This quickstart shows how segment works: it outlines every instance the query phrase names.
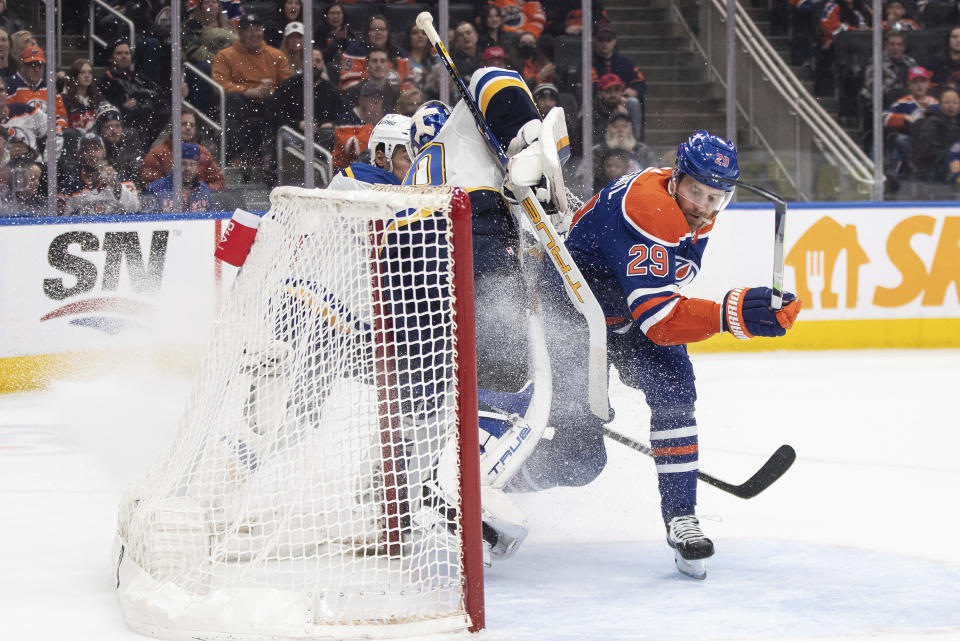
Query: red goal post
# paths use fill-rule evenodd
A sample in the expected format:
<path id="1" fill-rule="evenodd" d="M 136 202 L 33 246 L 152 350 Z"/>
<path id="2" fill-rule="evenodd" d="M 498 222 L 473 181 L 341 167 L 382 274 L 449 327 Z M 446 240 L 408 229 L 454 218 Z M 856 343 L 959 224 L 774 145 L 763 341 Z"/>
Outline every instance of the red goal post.
<path id="1" fill-rule="evenodd" d="M 172 639 L 362 639 L 418 637 L 483 629 L 484 618 L 470 200 L 459 188 L 379 187 L 373 190 L 339 191 L 276 188 L 250 253 L 221 309 L 172 444 L 125 493 L 120 505 L 117 542 L 118 595 L 128 624 L 139 632 Z M 457 447 L 460 456 L 459 505 L 438 504 L 438 494 L 429 490 L 444 447 Z"/>

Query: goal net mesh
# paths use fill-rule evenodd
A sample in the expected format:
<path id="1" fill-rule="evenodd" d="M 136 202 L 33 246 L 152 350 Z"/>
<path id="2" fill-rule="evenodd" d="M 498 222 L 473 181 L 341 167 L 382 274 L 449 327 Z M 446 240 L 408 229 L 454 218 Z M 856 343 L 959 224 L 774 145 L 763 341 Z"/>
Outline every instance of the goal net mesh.
<path id="1" fill-rule="evenodd" d="M 456 446 L 458 379 L 451 200 L 453 191 L 393 188 L 354 192 L 281 188 L 272 193 L 270 211 L 263 217 L 252 250 L 223 304 L 172 445 L 125 494 L 120 507 L 118 539 L 122 546 L 118 575 L 121 604 L 134 629 L 176 638 L 177 632 L 213 631 L 269 638 L 366 638 L 462 629 L 470 624 L 464 608 L 460 519 L 454 505 L 439 505 L 428 489 L 442 448 Z"/>

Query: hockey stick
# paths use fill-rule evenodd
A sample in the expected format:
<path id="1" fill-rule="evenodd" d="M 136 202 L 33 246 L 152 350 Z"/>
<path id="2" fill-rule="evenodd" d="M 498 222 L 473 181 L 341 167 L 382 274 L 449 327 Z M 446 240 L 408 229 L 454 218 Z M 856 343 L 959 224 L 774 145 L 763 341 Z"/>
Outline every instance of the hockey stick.
<path id="1" fill-rule="evenodd" d="M 721 490 L 743 499 L 750 499 L 762 492 L 782 476 L 791 466 L 796 458 L 795 450 L 789 445 L 781 445 L 749 479 L 740 485 L 735 485 L 719 479 L 698 469 L 698 479 Z M 650 457 L 654 456 L 652 448 L 647 445 L 608 428 L 604 427 L 605 436 L 632 449 Z"/>
<path id="2" fill-rule="evenodd" d="M 562 276 L 566 293 L 572 303 L 587 321 L 590 346 L 589 367 L 590 381 L 589 398 L 591 411 L 600 418 L 607 419 L 609 415 L 609 405 L 607 387 L 606 327 L 604 314 L 597 300 L 533 191 L 527 186 L 514 189 L 516 197 L 557 272 Z M 424 31 L 430 42 L 436 49 L 440 60 L 453 80 L 464 103 L 471 113 L 488 146 L 506 172 L 508 158 L 462 78 L 433 25 L 433 18 L 429 12 L 421 12 L 416 19 L 417 26 Z M 512 206 L 511 211 L 519 218 Z"/>
<path id="3" fill-rule="evenodd" d="M 782 310 L 783 300 L 785 223 L 787 209 L 785 200 L 779 195 L 764 188 L 739 181 L 714 175 L 702 177 L 694 176 L 696 178 L 703 178 L 728 183 L 745 189 L 773 203 L 775 210 L 774 253 L 772 291 L 770 306 L 772 310 Z"/>

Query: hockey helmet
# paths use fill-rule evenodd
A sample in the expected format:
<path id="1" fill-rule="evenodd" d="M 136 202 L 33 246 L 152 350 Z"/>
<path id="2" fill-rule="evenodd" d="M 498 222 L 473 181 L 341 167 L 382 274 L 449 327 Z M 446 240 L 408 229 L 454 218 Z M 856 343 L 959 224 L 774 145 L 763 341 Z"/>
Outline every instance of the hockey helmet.
<path id="1" fill-rule="evenodd" d="M 412 123 L 410 129 L 410 141 L 414 154 L 418 154 L 423 147 L 437 136 L 451 114 L 450 108 L 442 102 L 437 100 L 431 100 L 420 106 L 412 117 Z"/>
<path id="2" fill-rule="evenodd" d="M 414 155 L 411 150 L 409 134 L 411 126 L 411 118 L 399 114 L 386 114 L 372 130 L 368 143 L 368 147 L 371 151 L 370 164 L 374 164 L 375 153 L 379 145 L 384 145 L 384 151 L 387 161 L 387 170 L 392 172 L 392 157 L 397 146 L 403 146 L 406 150 L 411 161 Z"/>
<path id="3" fill-rule="evenodd" d="M 736 147 L 731 142 L 718 136 L 710 134 L 705 130 L 699 130 L 678 146 L 676 161 L 670 183 L 670 191 L 672 195 L 676 193 L 677 186 L 683 175 L 688 175 L 704 185 L 726 192 L 726 196 L 716 210 L 718 212 L 724 209 L 732 199 L 735 187 L 734 181 L 739 179 L 740 174 Z"/>
<path id="4" fill-rule="evenodd" d="M 718 136 L 710 134 L 705 130 L 699 130 L 678 146 L 677 156 L 674 171 L 677 181 L 683 175 L 690 175 L 703 184 L 730 192 L 734 190 L 734 184 L 728 181 L 739 179 L 740 174 L 736 148 L 732 143 Z"/>

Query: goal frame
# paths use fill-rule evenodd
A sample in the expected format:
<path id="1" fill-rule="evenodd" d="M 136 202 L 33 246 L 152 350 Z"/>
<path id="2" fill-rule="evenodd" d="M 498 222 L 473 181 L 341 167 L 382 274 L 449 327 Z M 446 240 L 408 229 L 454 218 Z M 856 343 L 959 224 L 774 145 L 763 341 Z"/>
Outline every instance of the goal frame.
<path id="1" fill-rule="evenodd" d="M 458 445 L 460 490 L 457 507 L 459 518 L 459 567 L 461 631 L 477 632 L 485 628 L 483 560 L 478 425 L 477 375 L 476 368 L 471 209 L 468 196 L 463 189 L 390 187 L 381 191 L 393 193 L 435 191 L 450 203 L 447 218 L 452 241 L 449 245 L 451 296 L 452 340 L 456 348 L 452 361 L 457 393 L 449 402 L 455 409 L 455 418 L 446 422 L 452 430 L 455 421 Z M 114 551 L 118 592 L 130 627 L 141 633 L 173 639 L 295 639 L 327 638 L 334 628 L 292 636 L 250 629 L 249 633 L 232 628 L 217 629 L 217 619 L 208 627 L 166 625 L 163 611 L 152 612 L 146 601 L 153 590 L 163 590 L 163 578 L 154 580 L 128 555 L 124 556 L 123 524 L 131 505 L 122 504 L 120 518 L 121 525 Z M 374 294 L 374 367 L 383 469 L 383 501 L 387 538 L 381 541 L 379 554 L 389 559 L 400 557 L 400 516 L 398 506 L 404 486 L 402 456 L 396 469 L 388 469 L 388 463 L 403 446 L 398 437 L 401 428 L 385 410 L 400 403 L 396 388 L 384 384 L 397 373 L 391 369 L 392 330 L 382 322 L 387 316 L 383 304 Z M 453 632 L 439 625 L 440 621 L 429 615 L 424 619 L 384 623 L 382 635 L 378 633 L 379 624 L 357 620 L 355 626 L 335 627 L 338 638 L 416 638 Z M 376 250 L 382 237 L 376 223 L 371 223 L 370 238 L 372 245 L 370 278 L 375 284 L 384 280 Z M 301 192 L 316 197 L 316 190 L 282 187 L 274 190 L 270 200 L 275 206 L 284 198 L 294 198 Z M 378 202 L 376 192 L 352 192 L 339 195 L 369 203 Z"/>

